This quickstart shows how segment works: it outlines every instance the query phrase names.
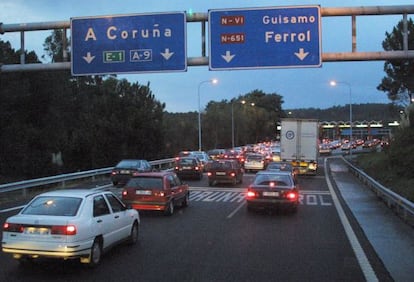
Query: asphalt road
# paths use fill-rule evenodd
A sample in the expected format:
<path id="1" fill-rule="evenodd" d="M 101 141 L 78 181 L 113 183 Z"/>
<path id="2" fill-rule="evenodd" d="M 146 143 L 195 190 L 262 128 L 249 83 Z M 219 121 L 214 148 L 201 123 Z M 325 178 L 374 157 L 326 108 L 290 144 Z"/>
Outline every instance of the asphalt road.
<path id="1" fill-rule="evenodd" d="M 324 175 L 323 162 L 317 176 L 300 177 L 299 182 L 301 186 L 301 203 L 296 214 L 281 212 L 247 212 L 243 197 L 245 188 L 253 180 L 254 174 L 245 174 L 243 184 L 235 186 L 208 187 L 206 176 L 200 181 L 187 180 L 191 187 L 190 205 L 186 208 L 177 209 L 172 217 L 150 212 L 141 213 L 140 242 L 134 246 L 122 245 L 111 250 L 104 256 L 101 265 L 94 269 L 89 269 L 75 261 L 61 261 L 41 260 L 28 267 L 22 267 L 7 254 L 0 253 L 0 281 L 194 281 L 363 281 L 370 280 L 366 275 L 365 268 L 351 243 L 334 202 L 337 196 L 332 194 L 334 188 L 328 186 Z M 389 275 L 355 220 L 349 219 L 351 229 L 356 230 L 356 239 L 361 245 L 376 278 L 380 281 L 392 281 Z M 15 212 L 0 213 L 1 222 Z"/>

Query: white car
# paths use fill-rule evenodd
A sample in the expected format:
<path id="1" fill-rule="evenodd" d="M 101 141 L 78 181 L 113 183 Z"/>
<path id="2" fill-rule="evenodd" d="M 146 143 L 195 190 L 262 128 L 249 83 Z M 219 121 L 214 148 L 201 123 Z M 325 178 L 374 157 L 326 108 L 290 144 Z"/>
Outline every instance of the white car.
<path id="1" fill-rule="evenodd" d="M 247 154 L 246 157 L 244 164 L 244 168 L 247 172 L 251 171 L 255 171 L 264 170 L 265 168 L 265 157 L 261 154 Z"/>
<path id="2" fill-rule="evenodd" d="M 127 240 L 132 244 L 136 243 L 138 238 L 140 219 L 138 211 L 129 208 L 117 197 L 110 191 L 96 191 L 83 189 L 79 190 L 71 190 L 60 190 L 41 194 L 32 199 L 17 215 L 8 218 L 3 226 L 2 247 L 3 252 L 13 254 L 14 258 L 22 262 L 41 257 L 69 259 L 78 258 L 80 262 L 93 266 L 99 264 L 103 252 L 114 245 Z"/>

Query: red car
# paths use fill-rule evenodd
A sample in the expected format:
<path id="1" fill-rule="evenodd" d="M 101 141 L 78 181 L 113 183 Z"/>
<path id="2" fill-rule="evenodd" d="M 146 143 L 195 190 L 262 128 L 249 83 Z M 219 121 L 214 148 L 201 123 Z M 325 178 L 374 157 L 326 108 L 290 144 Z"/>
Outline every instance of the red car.
<path id="1" fill-rule="evenodd" d="M 138 175 L 131 178 L 125 186 L 122 192 L 122 200 L 136 210 L 149 210 L 162 211 L 167 215 L 172 215 L 176 206 L 186 207 L 189 203 L 189 186 L 181 182 L 176 173 L 169 171 L 162 172 L 155 172 L 141 173 Z"/>

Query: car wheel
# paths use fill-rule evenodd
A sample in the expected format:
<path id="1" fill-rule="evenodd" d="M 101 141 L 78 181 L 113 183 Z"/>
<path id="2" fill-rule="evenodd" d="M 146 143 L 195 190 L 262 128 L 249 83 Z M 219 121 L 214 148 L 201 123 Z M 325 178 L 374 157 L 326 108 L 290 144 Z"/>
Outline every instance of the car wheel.
<path id="1" fill-rule="evenodd" d="M 113 186 L 117 186 L 118 182 L 116 181 L 111 182 L 113 183 Z"/>
<path id="2" fill-rule="evenodd" d="M 174 204 L 172 199 L 168 204 L 168 206 L 166 210 L 165 211 L 165 215 L 171 216 L 174 212 Z"/>
<path id="3" fill-rule="evenodd" d="M 189 204 L 189 193 L 186 193 L 186 194 L 182 203 L 182 207 L 187 207 Z"/>
<path id="4" fill-rule="evenodd" d="M 214 186 L 214 181 L 209 181 L 209 186 Z"/>
<path id="5" fill-rule="evenodd" d="M 138 240 L 139 234 L 139 230 L 138 223 L 135 221 L 131 229 L 131 232 L 128 240 L 130 245 L 136 244 Z"/>
<path id="6" fill-rule="evenodd" d="M 102 249 L 101 240 L 97 238 L 96 237 L 91 248 L 90 254 L 89 265 L 90 267 L 94 267 L 98 265 L 100 263 L 102 254 Z"/>

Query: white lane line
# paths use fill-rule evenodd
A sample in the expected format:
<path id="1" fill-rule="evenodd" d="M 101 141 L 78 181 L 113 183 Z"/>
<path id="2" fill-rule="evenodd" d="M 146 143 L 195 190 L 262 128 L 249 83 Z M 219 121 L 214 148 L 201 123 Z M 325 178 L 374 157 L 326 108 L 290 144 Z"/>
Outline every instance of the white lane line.
<path id="1" fill-rule="evenodd" d="M 240 202 L 242 203 L 227 216 L 227 219 L 231 219 L 245 204 L 245 201 L 242 201 L 244 202 Z"/>
<path id="2" fill-rule="evenodd" d="M 326 181 L 329 189 L 331 193 L 332 199 L 336 208 L 342 224 L 345 230 L 346 234 L 361 268 L 365 277 L 366 281 L 370 282 L 379 281 L 369 262 L 366 255 L 359 242 L 356 235 L 351 226 L 347 217 L 346 216 L 344 211 L 334 190 L 331 182 L 328 176 L 327 165 L 327 157 L 324 160 L 324 168 Z"/>

